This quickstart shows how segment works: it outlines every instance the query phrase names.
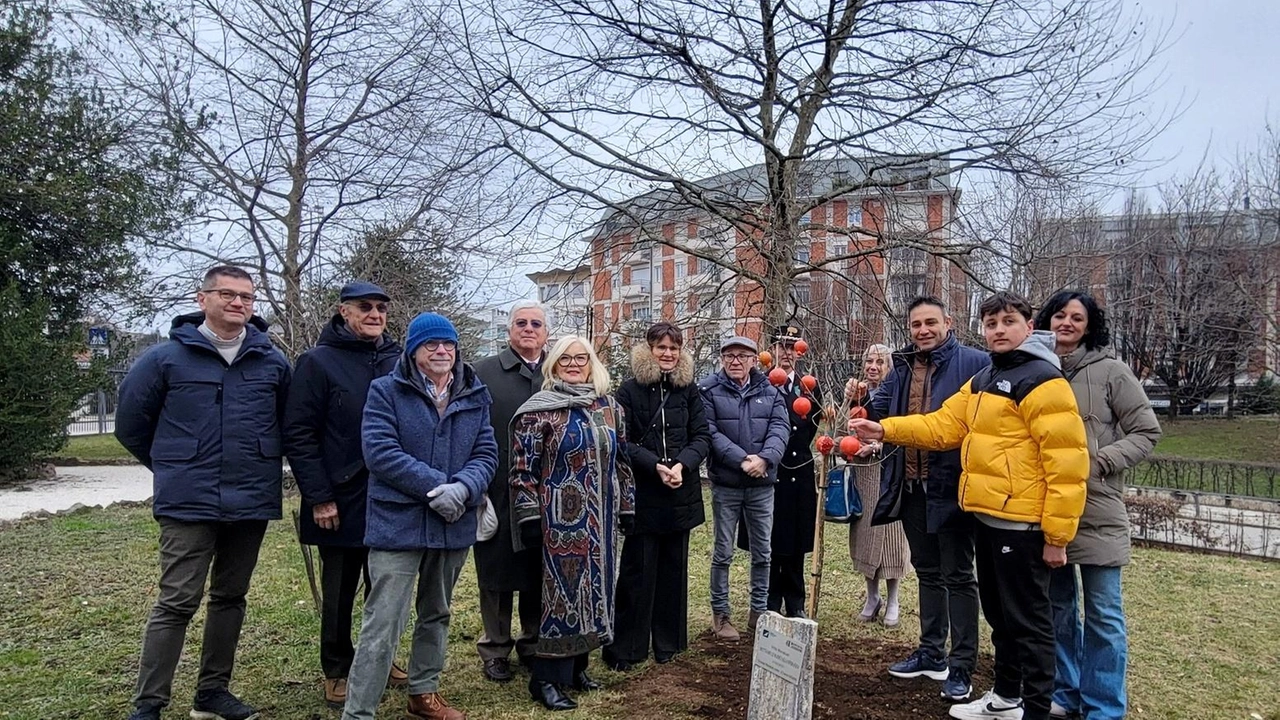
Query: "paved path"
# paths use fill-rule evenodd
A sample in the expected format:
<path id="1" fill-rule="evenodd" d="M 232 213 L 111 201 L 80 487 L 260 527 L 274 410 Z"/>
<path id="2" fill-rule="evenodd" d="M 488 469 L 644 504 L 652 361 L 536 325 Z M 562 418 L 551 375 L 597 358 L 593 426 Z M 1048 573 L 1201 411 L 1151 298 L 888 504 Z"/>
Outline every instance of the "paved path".
<path id="1" fill-rule="evenodd" d="M 152 497 L 152 473 L 141 465 L 101 466 L 59 467 L 57 480 L 39 481 L 15 488 L 0 489 L 0 521 L 20 519 L 26 513 L 42 511 L 56 512 L 68 509 L 77 504 L 88 506 L 107 505 L 121 501 L 140 501 Z"/>

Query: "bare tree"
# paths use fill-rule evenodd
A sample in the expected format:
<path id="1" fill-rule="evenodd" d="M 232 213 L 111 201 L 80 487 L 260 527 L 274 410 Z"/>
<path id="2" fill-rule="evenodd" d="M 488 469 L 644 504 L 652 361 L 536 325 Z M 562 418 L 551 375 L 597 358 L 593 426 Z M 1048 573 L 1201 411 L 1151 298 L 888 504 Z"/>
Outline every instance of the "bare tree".
<path id="1" fill-rule="evenodd" d="M 1118 350 L 1141 375 L 1155 376 L 1168 390 L 1171 418 L 1202 403 L 1224 388 L 1231 388 L 1260 338 L 1257 275 L 1253 268 L 1260 245 L 1242 205 L 1243 187 L 1204 167 L 1195 176 L 1163 185 L 1159 212 L 1150 211 L 1137 199 L 1106 229 L 1117 241 L 1109 263 L 1107 290 L 1108 310 Z"/>
<path id="2" fill-rule="evenodd" d="M 941 189 L 956 200 L 954 177 L 968 170 L 1063 180 L 1124 171 L 1142 152 L 1163 121 L 1145 108 L 1148 66 L 1166 38 L 1114 0 L 865 0 L 737 2 L 730 0 L 604 0 L 460 0 L 456 17 L 460 84 L 504 133 L 504 147 L 562 190 L 588 198 L 603 210 L 589 255 L 598 259 L 618 244 L 672 247 L 712 265 L 724 267 L 748 287 L 734 312 L 775 324 L 797 311 L 796 281 L 807 275 L 816 288 L 821 277 L 854 293 L 865 292 L 859 274 L 884 275 L 882 265 L 897 247 L 927 255 L 926 271 L 938 275 L 952 259 L 962 274 L 971 245 L 956 242 L 947 229 L 897 207 L 898 190 Z M 879 193 L 881 217 L 854 227 L 810 214 L 836 203 Z M 673 221 L 697 223 L 724 241 L 710 245 L 660 227 Z M 802 259 L 799 250 L 817 230 L 836 240 L 822 256 Z M 868 302 L 885 302 L 888 294 L 867 293 Z"/>
<path id="3" fill-rule="evenodd" d="M 80 0 L 80 27 L 103 72 L 103 85 L 133 109 L 133 119 L 155 145 L 172 155 L 171 172 L 184 191 L 190 223 L 181 240 L 162 242 L 149 249 L 160 299 L 186 296 L 195 267 L 225 262 L 256 268 L 268 310 L 277 321 L 284 349 L 297 353 L 311 341 L 303 297 L 305 285 L 373 230 L 390 240 L 409 236 L 424 225 L 448 226 L 458 249 L 464 250 L 515 203 L 508 186 L 494 185 L 494 161 L 482 152 L 480 121 L 451 103 L 452 91 L 438 73 L 445 50 L 438 21 L 421 8 L 395 0 L 190 0 L 161 4 L 128 0 Z"/>

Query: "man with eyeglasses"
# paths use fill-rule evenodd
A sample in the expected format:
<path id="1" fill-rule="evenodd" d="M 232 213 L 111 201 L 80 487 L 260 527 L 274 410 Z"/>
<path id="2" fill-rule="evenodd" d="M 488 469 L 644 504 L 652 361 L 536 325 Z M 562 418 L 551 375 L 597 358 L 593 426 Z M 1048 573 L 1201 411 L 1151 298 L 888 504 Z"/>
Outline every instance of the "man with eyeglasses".
<path id="1" fill-rule="evenodd" d="M 347 679 L 355 653 L 351 635 L 354 601 L 362 574 L 368 591 L 368 548 L 364 545 L 369 474 L 362 454 L 361 421 L 370 383 L 392 371 L 402 347 L 386 331 L 389 295 L 375 284 L 357 281 L 340 288 L 338 311 L 322 330 L 316 346 L 298 357 L 285 411 L 284 432 L 285 450 L 302 496 L 299 530 L 301 542 L 319 547 L 322 589 L 320 648 L 324 701 L 331 707 L 340 709 L 346 701 Z M 387 684 L 399 687 L 408 683 L 406 671 L 393 664 Z"/>
<path id="2" fill-rule="evenodd" d="M 751 563 L 749 628 L 754 630 L 757 618 L 767 610 L 771 557 L 770 540 L 773 514 L 774 486 L 790 433 L 789 415 L 782 395 L 756 367 L 758 347 L 751 339 L 737 335 L 723 342 L 721 349 L 722 370 L 703 380 L 699 386 L 712 436 L 712 449 L 708 464 L 712 488 L 712 500 L 715 537 L 710 582 L 714 635 L 720 639 L 737 641 L 741 636 L 731 621 L 729 602 L 729 572 L 739 520 L 746 524 Z"/>
<path id="3" fill-rule="evenodd" d="M 169 342 L 155 346 L 138 359 L 121 385 L 115 436 L 154 476 L 153 514 L 159 523 L 159 597 L 150 614 L 142 644 L 139 677 L 130 720 L 158 720 L 162 709 L 170 703 L 172 680 L 182 652 L 187 627 L 205 595 L 206 576 L 209 586 L 198 679 L 191 717 L 197 720 L 252 720 L 260 714 L 228 691 L 245 610 L 245 598 L 268 521 L 281 518 L 281 415 L 290 382 L 290 364 L 267 336 L 267 324 L 253 314 L 255 290 L 252 278 L 240 267 L 218 266 L 208 270 L 196 298 L 201 312 L 178 316 L 173 322 Z"/>
<path id="4" fill-rule="evenodd" d="M 475 545 L 475 558 L 483 632 L 476 644 L 485 677 L 494 682 L 507 682 L 513 678 L 509 657 L 513 648 L 525 666 L 535 651 L 541 616 L 542 561 L 538 550 L 513 551 L 509 498 L 510 423 L 520 406 L 540 389 L 544 379 L 542 367 L 549 330 L 545 309 L 535 301 L 519 301 L 510 308 L 508 346 L 496 355 L 477 361 L 474 370 L 492 394 L 491 420 L 499 450 L 496 477 L 487 490 L 499 520 L 497 535 Z M 520 635 L 512 638 L 512 605 L 518 606 Z"/>

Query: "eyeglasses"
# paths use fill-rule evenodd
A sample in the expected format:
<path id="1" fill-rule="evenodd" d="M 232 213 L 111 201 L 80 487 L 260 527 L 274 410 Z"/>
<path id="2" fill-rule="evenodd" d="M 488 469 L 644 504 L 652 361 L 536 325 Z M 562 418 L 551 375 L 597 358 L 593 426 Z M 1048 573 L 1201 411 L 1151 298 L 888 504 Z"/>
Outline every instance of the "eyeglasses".
<path id="1" fill-rule="evenodd" d="M 590 361 L 590 354 L 585 354 L 567 355 L 563 355 L 557 360 L 557 364 L 562 367 L 577 366 L 587 366 Z"/>
<path id="2" fill-rule="evenodd" d="M 219 288 L 203 290 L 199 292 L 206 294 L 216 294 L 223 302 L 230 303 L 238 298 L 243 304 L 249 305 L 255 302 L 256 296 L 250 293 L 241 293 L 229 289 Z"/>
<path id="3" fill-rule="evenodd" d="M 531 327 L 534 329 L 540 329 L 544 326 L 544 322 L 542 320 L 532 319 L 522 319 L 514 320 L 514 325 L 519 328 Z"/>
<path id="4" fill-rule="evenodd" d="M 428 340 L 423 343 L 423 346 L 429 351 L 433 352 L 443 348 L 444 349 L 451 352 L 456 349 L 456 342 L 447 340 Z"/>
<path id="5" fill-rule="evenodd" d="M 381 314 L 387 314 L 389 308 L 389 304 L 385 302 L 379 302 L 375 303 L 367 301 L 359 301 L 357 302 L 348 302 L 347 304 L 354 307 L 363 313 L 368 313 L 376 311 Z"/>
<path id="6" fill-rule="evenodd" d="M 735 363 L 745 363 L 754 356 L 750 354 L 732 353 L 721 354 L 722 359 L 726 364 Z"/>

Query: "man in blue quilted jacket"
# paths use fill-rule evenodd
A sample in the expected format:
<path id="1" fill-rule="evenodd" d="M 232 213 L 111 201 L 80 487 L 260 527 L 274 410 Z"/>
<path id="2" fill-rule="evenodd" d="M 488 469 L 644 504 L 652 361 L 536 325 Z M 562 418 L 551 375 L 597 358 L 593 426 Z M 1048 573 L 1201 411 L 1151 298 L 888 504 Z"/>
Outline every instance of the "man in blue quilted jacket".
<path id="1" fill-rule="evenodd" d="M 205 580 L 210 581 L 196 692 L 191 717 L 195 720 L 252 720 L 260 715 L 228 691 L 246 605 L 245 598 L 268 521 L 281 518 L 281 417 L 290 379 L 290 364 L 268 339 L 266 323 L 253 315 L 256 288 L 250 275 L 238 267 L 218 266 L 208 270 L 196 297 L 201 312 L 175 318 L 168 342 L 153 347 L 136 362 L 121 385 L 115 433 L 121 444 L 154 473 L 154 514 L 160 526 L 160 593 L 148 620 L 142 646 L 139 677 L 130 720 L 157 720 L 171 699 L 171 687 L 189 623 L 205 595 Z"/>

